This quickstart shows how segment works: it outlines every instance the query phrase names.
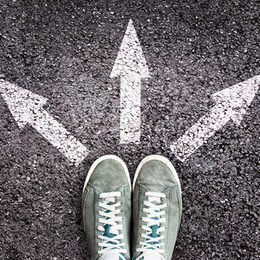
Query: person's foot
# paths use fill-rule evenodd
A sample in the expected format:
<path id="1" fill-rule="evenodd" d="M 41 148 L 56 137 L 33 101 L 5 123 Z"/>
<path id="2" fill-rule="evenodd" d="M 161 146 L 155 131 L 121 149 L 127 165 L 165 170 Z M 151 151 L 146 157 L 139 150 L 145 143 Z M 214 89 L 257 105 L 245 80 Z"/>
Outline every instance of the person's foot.
<path id="1" fill-rule="evenodd" d="M 169 260 L 171 259 L 178 232 L 180 226 L 182 209 L 181 188 L 177 173 L 169 160 L 163 156 L 155 155 L 151 155 L 142 160 L 137 169 L 134 180 L 133 189 L 133 260 Z"/>
<path id="2" fill-rule="evenodd" d="M 131 207 L 131 184 L 128 170 L 124 162 L 116 156 L 111 155 L 107 155 L 100 158 L 94 162 L 89 171 L 84 186 L 82 196 L 82 209 L 84 229 L 87 235 L 87 236 L 91 259 L 95 260 L 99 259 L 104 260 L 126 260 L 130 259 L 130 229 Z"/>

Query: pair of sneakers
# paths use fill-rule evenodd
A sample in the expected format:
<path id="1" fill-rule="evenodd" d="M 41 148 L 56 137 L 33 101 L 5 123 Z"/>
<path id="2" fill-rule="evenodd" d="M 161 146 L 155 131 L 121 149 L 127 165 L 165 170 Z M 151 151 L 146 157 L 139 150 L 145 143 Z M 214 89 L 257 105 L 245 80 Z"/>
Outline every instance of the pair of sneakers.
<path id="1" fill-rule="evenodd" d="M 128 170 L 126 165 L 119 157 L 112 155 L 107 155 L 100 158 L 94 162 L 89 171 L 84 186 L 82 196 L 82 208 L 84 229 L 86 233 L 92 260 L 128 260 L 132 258 L 134 260 L 169 260 L 171 259 L 179 228 L 181 219 L 182 208 L 181 189 L 180 183 L 174 167 L 168 159 L 162 156 L 156 155 L 152 155 L 143 159 L 137 168 L 134 179 L 133 187 L 132 187 Z"/>

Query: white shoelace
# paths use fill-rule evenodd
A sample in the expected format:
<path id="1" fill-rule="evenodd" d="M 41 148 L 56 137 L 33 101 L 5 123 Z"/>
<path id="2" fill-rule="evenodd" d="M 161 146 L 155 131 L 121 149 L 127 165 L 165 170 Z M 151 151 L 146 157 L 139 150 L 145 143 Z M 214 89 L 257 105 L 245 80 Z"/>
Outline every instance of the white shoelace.
<path id="1" fill-rule="evenodd" d="M 161 211 L 168 206 L 166 203 L 162 204 L 162 199 L 166 197 L 166 195 L 162 193 L 152 192 L 146 192 L 145 194 L 148 198 L 148 200 L 143 202 L 146 207 L 142 210 L 147 213 L 147 217 L 142 217 L 142 221 L 146 223 L 145 225 L 142 225 L 142 231 L 141 237 L 145 240 L 139 243 L 141 247 L 137 248 L 137 253 L 141 253 L 136 259 L 136 260 L 140 259 L 146 255 L 149 256 L 153 255 L 157 255 L 159 259 L 164 260 L 163 256 L 165 253 L 163 240 L 165 236 L 161 234 L 166 230 L 165 226 L 160 225 L 166 222 L 165 211 Z"/>
<path id="2" fill-rule="evenodd" d="M 100 242 L 98 242 L 98 246 L 102 248 L 98 252 L 98 254 L 102 255 L 101 259 L 102 258 L 108 255 L 113 254 L 118 255 L 119 258 L 126 260 L 123 254 L 127 254 L 126 249 L 124 249 L 125 243 L 119 241 L 123 241 L 124 237 L 122 232 L 123 228 L 123 225 L 118 223 L 122 222 L 123 218 L 117 215 L 122 211 L 118 209 L 121 205 L 121 201 L 116 203 L 116 198 L 121 196 L 121 192 L 110 192 L 106 193 L 102 193 L 98 196 L 103 201 L 98 204 L 101 209 L 98 213 L 101 217 L 97 220 L 100 224 L 98 226 L 98 230 L 104 232 L 103 235 L 98 235 Z M 110 236 L 106 236 L 105 232 L 107 232 L 107 227 Z"/>

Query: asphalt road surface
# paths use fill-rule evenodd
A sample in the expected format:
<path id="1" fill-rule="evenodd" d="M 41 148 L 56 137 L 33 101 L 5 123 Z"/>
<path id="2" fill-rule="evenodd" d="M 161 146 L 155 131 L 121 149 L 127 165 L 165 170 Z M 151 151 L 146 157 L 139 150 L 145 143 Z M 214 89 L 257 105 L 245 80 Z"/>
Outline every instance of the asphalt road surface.
<path id="1" fill-rule="evenodd" d="M 88 248 L 82 227 L 81 210 L 81 192 L 87 171 L 94 160 L 104 154 L 117 154 L 127 163 L 132 177 L 140 160 L 150 154 L 162 154 L 171 160 L 179 175 L 183 192 L 183 217 L 173 259 L 260 259 L 260 229 L 259 130 L 260 126 L 259 93 L 256 94 L 239 126 L 230 120 L 182 163 L 171 150 L 170 146 L 215 105 L 212 94 L 260 74 L 259 51 L 259 2 L 250 0 L 214 1 L 177 0 L 173 1 L 111 1 L 55 0 L 51 1 L 15 0 L 0 0 L 0 78 L 48 99 L 43 109 L 89 150 L 89 154 L 77 167 L 31 125 L 27 124 L 23 129 L 19 127 L 4 99 L 0 95 L 0 259 L 7 260 L 60 260 L 67 259 L 74 260 L 89 259 Z M 141 143 L 120 144 L 120 78 L 109 78 L 130 18 L 132 19 L 149 69 L 150 78 L 142 79 L 141 124 Z"/>

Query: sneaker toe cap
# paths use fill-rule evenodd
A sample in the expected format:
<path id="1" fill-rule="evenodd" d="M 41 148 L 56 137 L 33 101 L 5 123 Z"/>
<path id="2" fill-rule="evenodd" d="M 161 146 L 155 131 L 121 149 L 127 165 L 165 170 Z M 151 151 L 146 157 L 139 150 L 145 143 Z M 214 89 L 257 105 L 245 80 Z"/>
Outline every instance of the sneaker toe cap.
<path id="1" fill-rule="evenodd" d="M 177 185 L 178 187 L 178 182 L 175 177 L 171 169 L 164 163 L 158 160 L 150 160 L 144 164 L 139 173 L 136 184 L 139 184 L 143 186 L 148 190 L 154 191 L 157 192 L 161 192 L 168 188 L 170 186 Z"/>
<path id="2" fill-rule="evenodd" d="M 118 190 L 118 189 L 124 185 L 126 185 L 129 183 L 126 172 L 122 165 L 118 161 L 111 159 L 106 159 L 98 164 L 91 175 L 90 180 L 89 178 L 89 183 L 94 186 L 99 190 L 103 192 L 109 192 Z"/>

